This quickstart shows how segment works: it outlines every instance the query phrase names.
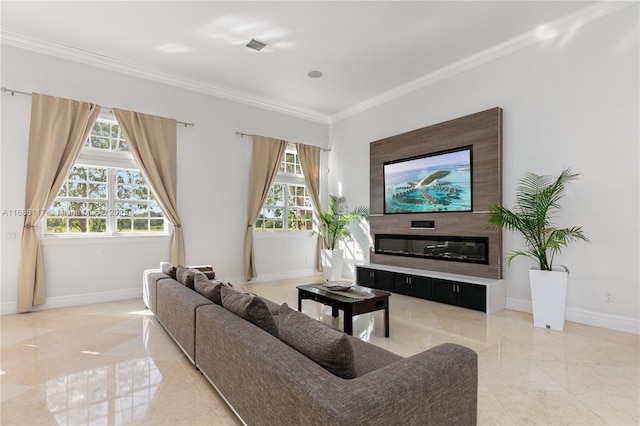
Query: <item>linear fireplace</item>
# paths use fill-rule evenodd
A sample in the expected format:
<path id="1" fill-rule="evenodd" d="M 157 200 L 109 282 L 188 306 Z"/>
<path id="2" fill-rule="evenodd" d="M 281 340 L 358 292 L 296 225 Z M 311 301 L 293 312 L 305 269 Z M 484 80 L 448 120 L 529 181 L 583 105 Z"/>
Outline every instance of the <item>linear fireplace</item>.
<path id="1" fill-rule="evenodd" d="M 480 264 L 488 264 L 488 255 L 489 239 L 485 237 L 441 236 L 411 235 L 385 234 L 375 234 L 375 253 L 387 255 L 403 256 L 448 261 L 462 262 Z"/>

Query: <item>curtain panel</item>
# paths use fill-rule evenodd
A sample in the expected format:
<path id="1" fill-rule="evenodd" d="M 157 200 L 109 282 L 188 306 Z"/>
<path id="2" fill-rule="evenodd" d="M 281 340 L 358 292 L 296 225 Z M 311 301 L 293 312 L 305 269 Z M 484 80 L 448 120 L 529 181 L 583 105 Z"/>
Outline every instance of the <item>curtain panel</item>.
<path id="1" fill-rule="evenodd" d="M 36 306 L 45 303 L 44 273 L 43 262 L 39 238 L 35 227 L 45 215 L 39 213 L 50 208 L 75 162 L 100 112 L 100 107 L 94 104 L 33 93 L 32 98 L 25 204 L 26 211 L 33 214 L 26 214 L 22 237 L 17 289 L 17 312 L 29 312 Z"/>
<path id="2" fill-rule="evenodd" d="M 320 148 L 316 146 L 301 144 L 303 143 L 296 143 L 296 148 L 304 176 L 305 184 L 309 192 L 314 209 L 318 212 L 321 212 L 320 197 Z"/>
<path id="3" fill-rule="evenodd" d="M 177 120 L 114 108 L 113 111 L 129 145 L 129 149 L 145 178 L 151 187 L 163 212 L 167 218 L 174 226 L 171 236 L 170 255 L 170 263 L 185 265 L 185 256 L 183 234 L 182 228 L 177 209 Z"/>
<path id="4" fill-rule="evenodd" d="M 296 143 L 296 148 L 304 176 L 305 184 L 310 196 L 316 215 L 321 212 L 320 195 L 320 148 L 316 146 L 301 144 L 303 143 Z M 322 240 L 318 235 L 317 243 L 316 262 L 318 271 L 322 270 L 321 256 Z"/>
<path id="5" fill-rule="evenodd" d="M 250 172 L 248 208 L 248 220 L 245 238 L 245 278 L 247 282 L 256 277 L 253 237 L 254 224 L 268 195 L 270 189 L 276 177 L 279 165 L 282 159 L 288 143 L 287 141 L 259 136 L 252 136 L 252 143 L 251 166 Z"/>

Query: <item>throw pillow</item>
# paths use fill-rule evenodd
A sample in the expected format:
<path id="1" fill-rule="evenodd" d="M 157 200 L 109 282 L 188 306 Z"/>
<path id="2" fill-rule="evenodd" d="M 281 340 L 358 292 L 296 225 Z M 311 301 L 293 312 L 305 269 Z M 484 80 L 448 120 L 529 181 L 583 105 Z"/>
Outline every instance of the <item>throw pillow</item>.
<path id="1" fill-rule="evenodd" d="M 176 280 L 180 283 L 191 289 L 194 289 L 194 281 L 195 275 L 198 271 L 198 270 L 187 267 L 178 264 L 176 272 Z"/>
<path id="2" fill-rule="evenodd" d="M 346 333 L 327 327 L 304 314 L 290 308 L 285 302 L 280 308 L 278 318 L 279 335 L 281 340 L 338 377 L 349 379 L 356 377 L 356 367 L 354 353 L 351 343 Z"/>
<path id="3" fill-rule="evenodd" d="M 221 288 L 223 284 L 221 281 L 210 281 L 206 275 L 201 272 L 195 273 L 194 282 L 194 287 L 197 292 L 215 303 L 222 306 L 221 292 Z"/>
<path id="4" fill-rule="evenodd" d="M 211 265 L 205 265 L 203 266 L 190 266 L 190 268 L 199 270 L 199 271 L 204 273 L 207 277 L 207 278 L 211 280 L 215 278 L 215 272 L 212 267 Z"/>
<path id="5" fill-rule="evenodd" d="M 237 291 L 229 287 L 221 286 L 221 294 L 222 304 L 226 309 L 247 320 L 276 337 L 279 335 L 277 326 L 273 316 L 263 300 L 249 293 L 245 293 Z"/>
<path id="6" fill-rule="evenodd" d="M 174 279 L 176 279 L 177 265 L 174 265 L 167 262 L 161 261 L 160 264 L 160 268 L 163 273 L 169 276 Z"/>

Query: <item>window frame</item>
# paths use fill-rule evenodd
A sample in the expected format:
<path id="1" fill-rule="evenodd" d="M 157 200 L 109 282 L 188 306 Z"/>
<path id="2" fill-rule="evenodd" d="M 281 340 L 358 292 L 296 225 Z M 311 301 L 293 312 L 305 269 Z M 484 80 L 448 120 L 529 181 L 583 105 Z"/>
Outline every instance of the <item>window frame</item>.
<path id="1" fill-rule="evenodd" d="M 284 169 L 284 172 L 279 170 L 273 183 L 269 191 L 271 191 L 275 185 L 284 185 L 283 191 L 284 205 L 275 205 L 263 204 L 259 212 L 259 216 L 254 223 L 254 235 L 278 235 L 282 236 L 287 235 L 297 235 L 311 232 L 311 229 L 289 229 L 289 212 L 292 210 L 309 210 L 311 214 L 311 223 L 313 228 L 315 220 L 315 213 L 312 205 L 307 209 L 289 205 L 288 190 L 289 186 L 300 186 L 304 187 L 310 202 L 312 204 L 305 182 L 297 151 L 294 144 L 289 143 L 278 166 L 278 167 Z M 283 225 L 281 229 L 263 229 L 257 225 L 260 216 L 266 208 L 279 209 L 283 209 L 283 214 L 282 219 Z M 297 164 L 301 172 L 300 174 L 286 172 L 287 168 L 287 164 Z M 294 153 L 297 159 L 296 163 L 287 162 L 287 153 Z"/>
<path id="2" fill-rule="evenodd" d="M 150 204 L 155 203 L 160 206 L 150 184 L 146 183 L 149 193 L 156 200 L 118 200 L 116 188 L 117 183 L 116 178 L 116 170 L 134 170 L 142 173 L 131 153 L 127 151 L 113 151 L 87 146 L 85 141 L 78 157 L 73 166 L 100 168 L 106 168 L 107 176 L 107 197 L 94 199 L 88 198 L 78 198 L 76 202 L 106 202 L 106 213 L 105 218 L 107 223 L 105 232 L 47 233 L 48 209 L 39 224 L 41 240 L 79 239 L 86 240 L 90 239 L 121 238 L 135 238 L 139 237 L 144 239 L 161 237 L 168 238 L 173 230 L 173 226 L 166 216 L 162 212 L 162 218 L 164 222 L 164 231 L 160 232 L 117 232 L 117 221 L 119 217 L 117 213 L 117 203 L 140 204 Z M 100 114 L 97 121 L 119 125 L 113 115 Z M 74 197 L 62 197 L 66 200 Z M 68 218 L 68 215 L 59 217 Z M 57 196 L 54 203 L 58 200 Z"/>

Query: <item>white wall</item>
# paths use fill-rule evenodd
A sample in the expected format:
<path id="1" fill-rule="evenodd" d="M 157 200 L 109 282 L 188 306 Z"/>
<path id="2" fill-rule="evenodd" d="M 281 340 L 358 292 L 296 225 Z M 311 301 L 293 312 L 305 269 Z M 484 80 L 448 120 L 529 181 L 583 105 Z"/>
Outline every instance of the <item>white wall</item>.
<path id="1" fill-rule="evenodd" d="M 83 64 L 3 45 L 1 67 L 1 86 L 13 89 L 93 102 L 108 107 L 118 107 L 195 123 L 193 128 L 178 127 L 178 208 L 184 231 L 187 264 L 212 264 L 220 278 L 241 282 L 244 276 L 243 255 L 250 153 L 250 139 L 236 136 L 235 131 L 257 134 L 322 146 L 327 144 L 328 126 L 323 124 Z M 168 259 L 168 239 L 128 240 L 46 243 L 42 246 L 45 266 L 47 303 L 40 308 L 47 308 L 141 296 L 141 278 L 143 269 L 156 267 L 160 260 Z M 0 210 L 24 208 L 31 97 L 4 93 L 1 97 L 1 187 Z M 257 273 L 273 277 L 312 274 L 315 267 L 308 259 L 315 259 L 315 246 L 311 238 L 273 238 L 256 241 Z M 0 291 L 2 313 L 15 312 L 17 273 L 23 218 L 2 215 L 0 235 L 1 260 Z M 296 262 L 282 261 L 292 255 Z M 14 232 L 17 240 L 10 240 Z"/>
<path id="2" fill-rule="evenodd" d="M 564 205 L 563 215 L 556 221 L 561 225 L 582 225 L 592 242 L 572 245 L 556 261 L 570 268 L 567 319 L 637 333 L 640 315 L 639 234 L 639 98 L 638 11 L 637 5 L 591 22 L 568 34 L 564 34 L 503 56 L 373 108 L 331 124 L 332 155 L 330 160 L 329 193 L 341 191 L 352 204 L 369 203 L 369 142 L 498 106 L 504 108 L 503 202 L 512 206 L 517 180 L 527 171 L 556 175 L 567 165 L 581 174 Z M 525 311 L 530 310 L 530 291 L 528 285 L 528 268 L 534 264 L 520 257 L 503 271 L 507 284 L 508 308 Z M 504 252 L 523 247 L 521 240 L 514 234 L 504 234 Z M 613 292 L 614 303 L 604 302 L 606 292 Z"/>

